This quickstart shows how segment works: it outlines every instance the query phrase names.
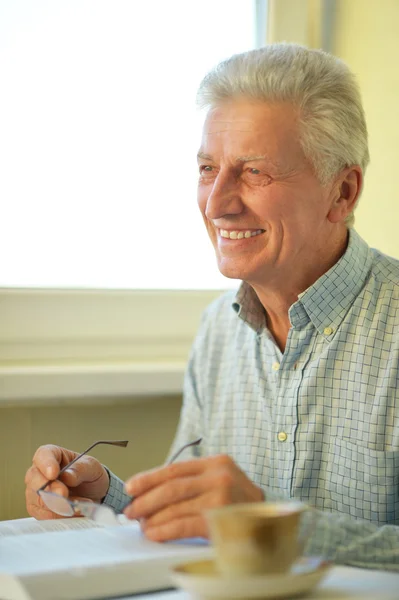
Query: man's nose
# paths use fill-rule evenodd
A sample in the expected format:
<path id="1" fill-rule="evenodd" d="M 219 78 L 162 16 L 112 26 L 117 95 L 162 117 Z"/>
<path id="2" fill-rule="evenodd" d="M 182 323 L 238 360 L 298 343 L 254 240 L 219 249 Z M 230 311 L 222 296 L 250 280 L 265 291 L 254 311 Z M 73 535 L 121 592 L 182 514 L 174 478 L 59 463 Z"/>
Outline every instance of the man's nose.
<path id="1" fill-rule="evenodd" d="M 214 220 L 230 214 L 239 214 L 242 210 L 242 203 L 240 194 L 239 183 L 235 177 L 219 173 L 207 199 L 205 213 L 206 217 L 211 220 Z"/>

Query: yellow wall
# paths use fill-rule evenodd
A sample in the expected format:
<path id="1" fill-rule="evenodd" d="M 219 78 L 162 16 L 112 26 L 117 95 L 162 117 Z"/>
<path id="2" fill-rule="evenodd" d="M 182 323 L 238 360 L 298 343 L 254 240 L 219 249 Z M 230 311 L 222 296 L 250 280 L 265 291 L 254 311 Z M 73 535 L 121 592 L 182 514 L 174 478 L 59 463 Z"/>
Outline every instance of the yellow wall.
<path id="1" fill-rule="evenodd" d="M 331 46 L 329 50 L 344 60 L 356 75 L 361 90 L 368 126 L 371 161 L 366 175 L 364 191 L 357 209 L 355 227 L 370 245 L 399 258 L 398 212 L 399 132 L 399 0 L 334 0 L 330 33 L 327 37 Z M 323 38 L 321 22 L 323 11 L 328 4 L 322 0 L 269 0 L 270 9 L 268 31 L 269 42 L 287 41 L 299 43 L 314 47 L 320 47 Z"/>
<path id="2" fill-rule="evenodd" d="M 129 402 L 84 406 L 49 406 L 26 408 L 0 408 L 0 520 L 27 516 L 25 510 L 24 487 L 24 475 L 30 464 L 34 452 L 40 444 L 53 443 L 79 451 L 83 450 L 98 439 L 129 439 L 129 444 L 126 449 L 101 446 L 93 450 L 93 455 L 124 479 L 141 470 L 151 468 L 163 462 L 174 436 L 181 404 L 181 398 L 165 397 L 156 399 L 146 399 L 140 402 L 136 399 Z"/>
<path id="3" fill-rule="evenodd" d="M 336 20 L 334 28 L 334 53 L 347 62 L 357 76 L 361 89 L 369 131 L 371 161 L 366 175 L 364 193 L 360 201 L 356 216 L 356 228 L 369 244 L 393 256 L 399 257 L 399 237 L 398 233 L 399 215 L 398 205 L 399 201 L 399 39 L 399 0 L 338 0 L 337 5 Z"/>

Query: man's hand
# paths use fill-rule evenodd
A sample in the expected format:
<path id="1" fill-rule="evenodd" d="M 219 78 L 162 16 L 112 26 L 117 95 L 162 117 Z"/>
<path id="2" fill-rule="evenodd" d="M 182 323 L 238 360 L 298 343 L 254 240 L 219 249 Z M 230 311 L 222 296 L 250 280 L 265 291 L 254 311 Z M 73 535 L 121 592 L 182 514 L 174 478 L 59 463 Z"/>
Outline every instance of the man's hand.
<path id="1" fill-rule="evenodd" d="M 264 500 L 263 491 L 249 480 L 229 456 L 219 455 L 176 463 L 137 475 L 128 480 L 125 487 L 128 494 L 134 496 L 134 501 L 123 511 L 128 518 L 139 519 L 146 535 L 150 540 L 161 541 L 191 537 L 208 537 L 208 530 L 203 510 L 239 502 L 255 502 Z"/>
<path id="2" fill-rule="evenodd" d="M 26 505 L 28 514 L 39 520 L 61 518 L 46 507 L 36 492 L 47 480 L 53 481 L 46 490 L 74 500 L 91 500 L 95 502 L 100 502 L 107 492 L 109 484 L 109 479 L 107 471 L 95 458 L 85 455 L 81 458 L 62 474 L 58 481 L 57 477 L 60 469 L 74 459 L 78 453 L 53 445 L 46 445 L 38 448 L 33 458 L 32 465 L 28 470 L 25 477 L 26 491 Z"/>

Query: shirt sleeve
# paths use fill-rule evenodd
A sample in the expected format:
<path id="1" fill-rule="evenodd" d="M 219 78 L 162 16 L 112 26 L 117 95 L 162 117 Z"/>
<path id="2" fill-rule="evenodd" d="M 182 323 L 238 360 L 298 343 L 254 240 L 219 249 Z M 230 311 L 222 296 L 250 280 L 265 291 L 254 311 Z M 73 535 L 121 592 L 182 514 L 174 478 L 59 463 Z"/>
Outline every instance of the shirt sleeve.
<path id="1" fill-rule="evenodd" d="M 110 470 L 105 467 L 108 473 L 110 482 L 108 490 L 106 495 L 103 500 L 103 504 L 107 505 L 114 509 L 116 513 L 121 513 L 126 504 L 130 498 L 130 496 L 124 492 L 124 482 L 114 474 Z"/>
<path id="2" fill-rule="evenodd" d="M 315 556 L 321 556 L 338 564 L 349 565 L 355 567 L 399 571 L 399 527 L 392 525 L 385 525 L 379 526 L 363 520 L 357 520 L 347 516 L 334 513 L 328 513 L 316 510 L 311 510 L 304 514 L 303 530 L 308 532 L 308 539 L 305 548 L 305 554 Z"/>

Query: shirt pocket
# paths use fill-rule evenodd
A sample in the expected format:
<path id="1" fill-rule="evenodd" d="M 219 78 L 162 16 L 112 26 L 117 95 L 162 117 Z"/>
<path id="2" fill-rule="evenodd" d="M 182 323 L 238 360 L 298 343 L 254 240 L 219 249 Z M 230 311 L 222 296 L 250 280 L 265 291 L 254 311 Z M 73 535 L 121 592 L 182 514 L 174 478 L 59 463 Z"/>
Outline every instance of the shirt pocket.
<path id="1" fill-rule="evenodd" d="M 391 451 L 376 451 L 336 437 L 331 443 L 327 464 L 326 481 L 326 489 L 329 496 L 329 503 L 332 511 L 349 515 L 355 518 L 362 519 L 379 524 L 394 524 L 399 525 L 399 450 Z"/>

